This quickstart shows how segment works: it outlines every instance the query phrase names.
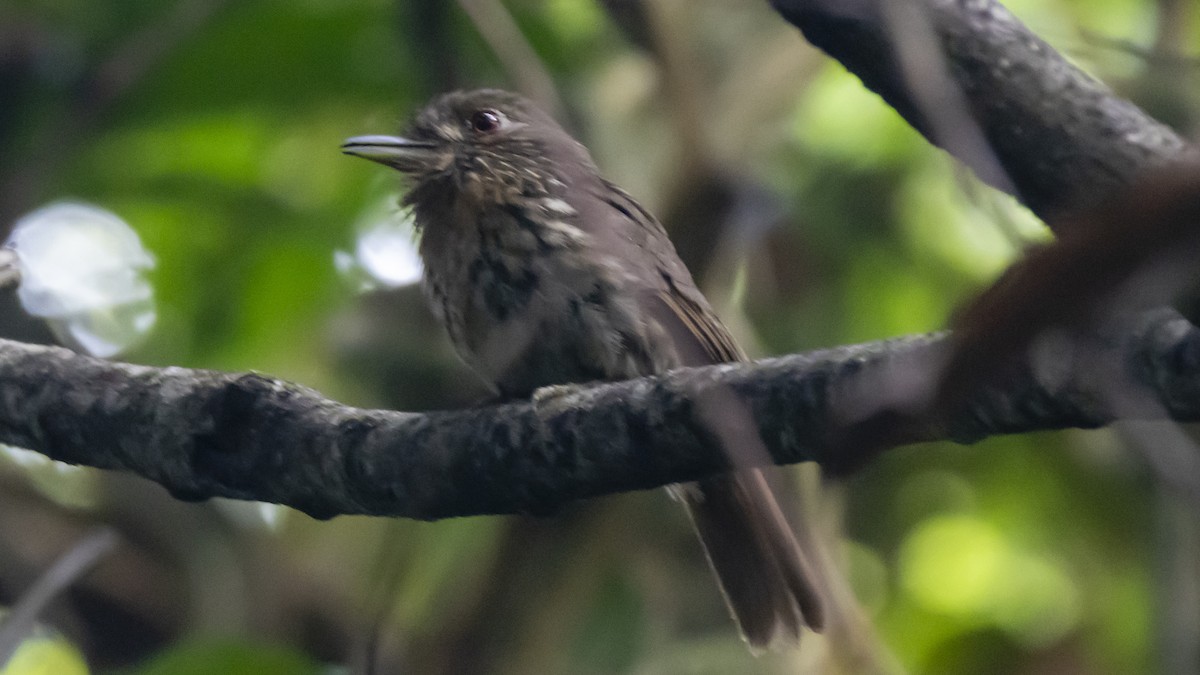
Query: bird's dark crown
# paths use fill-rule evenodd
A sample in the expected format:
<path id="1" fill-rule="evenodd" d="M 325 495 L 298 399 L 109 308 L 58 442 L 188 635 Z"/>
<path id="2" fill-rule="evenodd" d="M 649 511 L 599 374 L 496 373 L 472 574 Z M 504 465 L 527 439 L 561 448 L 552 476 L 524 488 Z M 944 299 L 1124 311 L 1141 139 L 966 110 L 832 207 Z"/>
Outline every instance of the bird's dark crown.
<path id="1" fill-rule="evenodd" d="M 451 142 L 480 143 L 495 143 L 499 139 L 516 136 L 536 136 L 540 132 L 565 134 L 554 120 L 525 98 L 507 91 L 496 89 L 481 89 L 470 91 L 454 91 L 436 97 L 419 112 L 410 126 L 409 133 L 413 138 Z M 478 129 L 474 123 L 479 115 L 490 113 L 500 115 L 500 126 L 494 129 Z"/>
<path id="2" fill-rule="evenodd" d="M 462 173 L 483 172 L 478 177 L 483 180 L 499 179 L 508 185 L 521 177 L 517 174 L 539 174 L 543 179 L 554 173 L 555 165 L 564 162 L 580 162 L 591 168 L 592 162 L 585 148 L 567 134 L 554 119 L 524 97 L 500 89 L 482 89 L 469 91 L 455 91 L 437 97 L 417 114 L 408 131 L 413 139 L 443 144 L 456 156 L 453 169 Z"/>

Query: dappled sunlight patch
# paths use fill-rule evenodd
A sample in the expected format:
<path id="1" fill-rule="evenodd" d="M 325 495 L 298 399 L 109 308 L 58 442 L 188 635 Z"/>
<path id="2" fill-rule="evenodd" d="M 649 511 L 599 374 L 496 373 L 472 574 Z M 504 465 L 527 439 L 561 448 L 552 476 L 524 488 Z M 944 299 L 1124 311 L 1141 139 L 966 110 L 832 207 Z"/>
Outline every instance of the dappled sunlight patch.
<path id="1" fill-rule="evenodd" d="M 78 648 L 64 638 L 55 634 L 41 634 L 45 631 L 40 632 L 24 640 L 16 649 L 6 664 L 0 664 L 0 675 L 88 675 L 89 671 L 85 660 Z"/>
<path id="2" fill-rule="evenodd" d="M 974 177 L 962 174 L 948 157 L 935 156 L 908 175 L 900 188 L 896 205 L 898 220 L 908 244 L 919 257 L 950 266 L 957 272 L 980 282 L 990 281 L 1016 259 L 1029 243 L 1050 241 L 1051 233 L 1034 215 L 1011 198 L 985 189 Z"/>
<path id="3" fill-rule="evenodd" d="M 865 317 L 847 329 L 847 341 L 865 340 L 881 337 L 923 332 L 941 324 L 948 309 L 943 292 L 930 282 L 925 271 L 915 267 L 898 265 L 895 257 L 884 248 L 864 248 L 849 265 L 844 290 L 847 305 L 851 307 L 853 317 Z"/>
<path id="4" fill-rule="evenodd" d="M 927 519 L 916 527 L 901 546 L 899 569 L 901 584 L 911 598 L 930 611 L 951 616 L 967 624 L 992 625 L 1030 646 L 1044 646 L 1062 637 L 1078 624 L 1081 609 L 1078 589 L 1066 571 L 1054 561 L 1020 549 L 991 524 L 977 517 L 966 515 L 942 515 Z"/>
<path id="5" fill-rule="evenodd" d="M 831 65 L 813 80 L 795 117 L 793 129 L 796 136 L 810 151 L 858 166 L 871 166 L 905 163 L 925 141 L 889 106 L 876 95 L 863 87 L 861 81 L 838 65 Z"/>
<path id="6" fill-rule="evenodd" d="M 233 110 L 162 119 L 155 124 L 106 135 L 88 156 L 111 184 L 145 189 L 145 185 L 175 177 L 191 181 L 204 180 L 238 189 L 258 182 L 262 158 L 274 139 L 275 123 L 251 110 Z M 124 160 L 113 162 L 114 157 Z"/>

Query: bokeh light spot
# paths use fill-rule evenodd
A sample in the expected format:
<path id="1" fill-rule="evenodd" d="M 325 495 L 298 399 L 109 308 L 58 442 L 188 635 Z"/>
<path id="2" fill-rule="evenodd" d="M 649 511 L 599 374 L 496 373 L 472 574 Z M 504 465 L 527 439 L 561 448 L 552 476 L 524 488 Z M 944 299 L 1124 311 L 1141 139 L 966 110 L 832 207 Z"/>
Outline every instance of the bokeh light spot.
<path id="1" fill-rule="evenodd" d="M 32 315 L 45 318 L 59 338 L 72 347 L 99 357 L 111 357 L 141 341 L 154 325 L 156 318 L 152 286 L 143 274 L 156 263 L 131 227 L 114 214 L 99 207 L 78 203 L 57 203 L 35 210 L 18 220 L 6 245 L 16 252 L 21 276 L 18 296 L 23 308 Z"/>
<path id="2" fill-rule="evenodd" d="M 900 573 L 903 586 L 916 600 L 930 609 L 951 615 L 964 616 L 982 614 L 993 601 L 1004 571 L 1003 566 L 1009 555 L 1004 540 L 992 526 L 971 516 L 934 516 L 920 524 L 901 546 Z"/>
<path id="3" fill-rule="evenodd" d="M 359 220 L 354 252 L 334 251 L 334 264 L 339 274 L 357 284 L 359 291 L 366 291 L 378 288 L 396 288 L 417 283 L 422 278 L 423 268 L 415 242 L 415 233 L 411 214 L 396 209 L 396 197 L 390 196 L 367 211 Z"/>
<path id="4" fill-rule="evenodd" d="M 914 600 L 928 609 L 952 616 L 964 622 L 991 625 L 1032 646 L 1043 646 L 1060 638 L 1077 625 L 1081 610 L 1078 590 L 1066 571 L 1052 560 L 1019 549 L 990 523 L 971 515 L 940 515 L 928 519 L 915 528 L 901 547 L 900 569 L 901 583 Z"/>

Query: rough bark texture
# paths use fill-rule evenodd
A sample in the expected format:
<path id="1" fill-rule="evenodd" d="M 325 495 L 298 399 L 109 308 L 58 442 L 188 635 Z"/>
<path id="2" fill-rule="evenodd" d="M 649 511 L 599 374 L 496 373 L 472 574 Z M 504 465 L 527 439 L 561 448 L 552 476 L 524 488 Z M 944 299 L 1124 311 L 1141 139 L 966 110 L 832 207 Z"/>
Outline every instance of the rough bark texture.
<path id="1" fill-rule="evenodd" d="M 1059 354 L 1042 347 L 1005 370 L 1003 378 L 950 405 L 884 418 L 861 402 L 908 372 L 925 372 L 943 362 L 950 343 L 945 335 L 912 337 L 744 364 L 716 366 L 555 394 L 540 401 L 430 414 L 359 410 L 326 400 L 308 390 L 257 375 L 152 368 L 99 361 L 61 350 L 0 341 L 0 441 L 29 448 L 63 461 L 137 473 L 160 483 L 182 498 L 221 496 L 285 503 L 319 517 L 359 513 L 430 519 L 474 514 L 548 511 L 569 500 L 701 478 L 729 466 L 700 414 L 707 396 L 727 402 L 729 390 L 749 409 L 775 464 L 814 460 L 833 468 L 861 463 L 846 438 L 869 437 L 868 451 L 937 438 L 968 442 L 996 434 L 1103 425 L 1120 416 L 1200 421 L 1200 332 L 1174 313 L 1164 309 L 1144 316 L 1104 339 L 1059 341 Z M 944 51 L 947 71 L 1019 196 L 1044 218 L 1089 203 L 1148 169 L 1192 152 L 1176 135 L 1074 68 L 997 4 L 986 0 L 915 0 Z M 866 0 L 773 0 L 779 11 L 924 131 L 931 127 L 920 102 L 909 96 L 877 4 Z"/>
<path id="2" fill-rule="evenodd" d="M 188 500 L 218 496 L 279 502 L 320 517 L 351 513 L 431 519 L 465 515 L 548 511 L 571 500 L 695 479 L 727 468 L 727 460 L 697 410 L 698 399 L 731 391 L 749 408 L 773 462 L 854 463 L 835 439 L 853 430 L 859 391 L 899 368 L 924 367 L 945 348 L 946 337 L 932 334 L 739 364 L 683 370 L 652 378 L 581 388 L 530 402 L 425 414 L 357 409 L 326 400 L 309 390 L 255 374 L 230 374 L 174 368 L 161 369 L 97 360 L 62 349 L 0 341 L 0 441 L 35 450 L 61 461 L 141 474 Z M 1145 416 L 1169 415 L 1179 421 L 1200 421 L 1200 335 L 1185 321 L 1167 310 L 1143 317 L 1127 339 L 1074 358 L 1072 354 L 1052 354 L 1012 370 L 1002 385 L 984 390 L 955 410 L 934 411 L 890 430 L 892 444 L 941 439 L 970 442 L 995 434 L 1105 425 L 1115 418 L 1093 386 L 1112 386 L 1112 373 L 1128 379 L 1127 387 L 1162 405 L 1147 407 Z"/>

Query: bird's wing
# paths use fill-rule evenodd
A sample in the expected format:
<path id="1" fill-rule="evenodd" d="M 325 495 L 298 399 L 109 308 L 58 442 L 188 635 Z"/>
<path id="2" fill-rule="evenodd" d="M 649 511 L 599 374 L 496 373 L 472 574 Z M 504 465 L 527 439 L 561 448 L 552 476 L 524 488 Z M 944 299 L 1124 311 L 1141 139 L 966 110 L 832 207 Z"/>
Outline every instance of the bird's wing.
<path id="1" fill-rule="evenodd" d="M 698 365 L 747 360 L 744 353 L 715 314 L 678 257 L 664 229 L 657 219 L 621 188 L 604 180 L 602 190 L 594 194 L 613 209 L 612 215 L 636 224 L 634 228 L 613 228 L 617 231 L 632 232 L 633 244 L 647 261 L 648 276 L 661 283 L 643 292 L 644 304 L 651 318 L 663 326 L 672 337 L 680 356 L 681 365 Z"/>
<path id="2" fill-rule="evenodd" d="M 815 575 L 760 471 L 744 468 L 737 472 L 714 476 L 679 489 L 730 607 L 747 639 L 756 647 L 766 647 L 776 635 L 791 642 L 799 638 L 801 620 L 817 631 L 824 625 L 824 615 Z M 639 227 L 608 227 L 606 234 L 620 233 L 628 238 L 618 243 L 627 263 L 639 266 L 648 279 L 638 298 L 648 319 L 657 323 L 672 338 L 679 365 L 690 366 L 748 360 L 711 308 L 674 250 L 661 224 L 618 187 L 607 183 L 603 192 L 592 193 L 610 208 L 605 217 L 628 219 Z M 697 403 L 705 425 L 716 434 L 733 467 L 763 464 L 768 457 L 748 408 L 727 390 L 715 389 Z"/>
<path id="3" fill-rule="evenodd" d="M 694 288 L 682 290 L 677 282 L 664 274 L 667 288 L 656 294 L 656 299 L 664 311 L 652 312 L 653 317 L 666 327 L 675 339 L 676 344 L 685 366 L 748 360 L 747 357 L 702 298 L 698 302 L 699 291 Z"/>

